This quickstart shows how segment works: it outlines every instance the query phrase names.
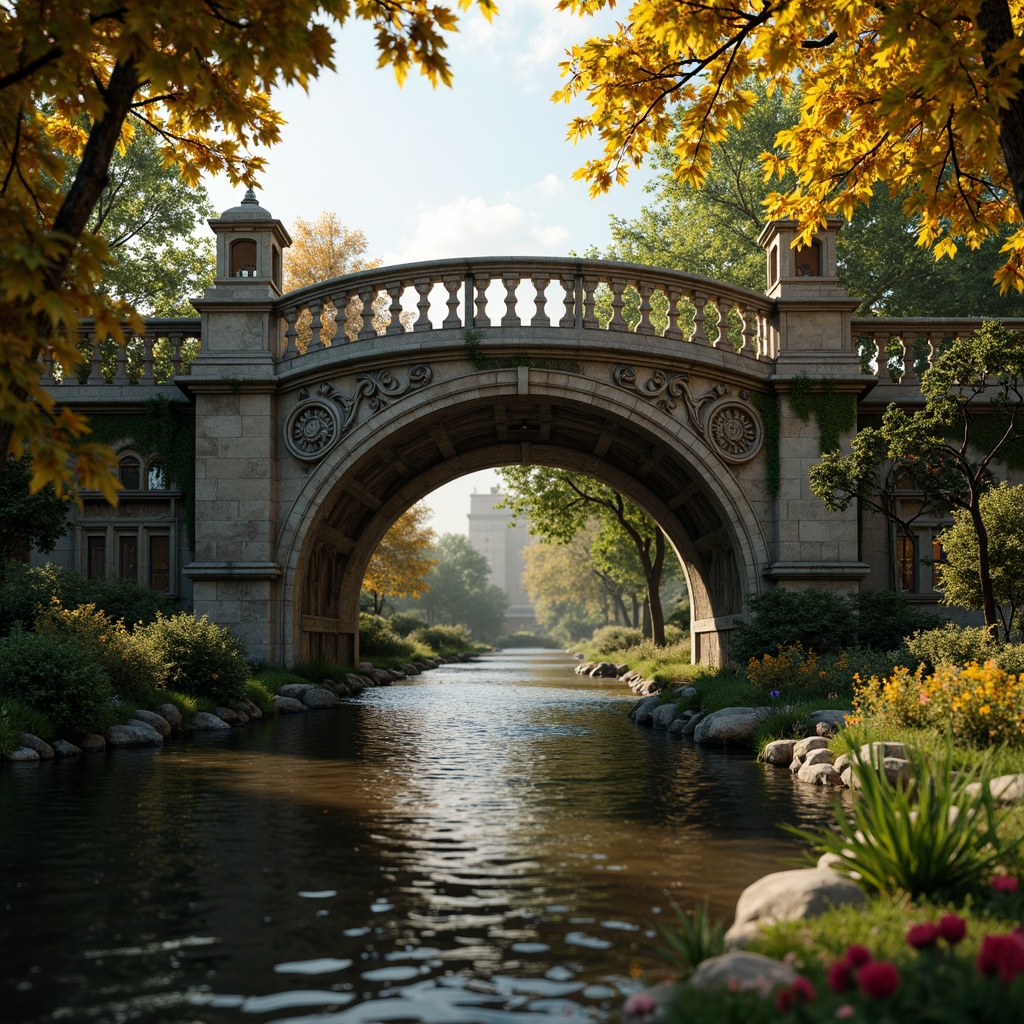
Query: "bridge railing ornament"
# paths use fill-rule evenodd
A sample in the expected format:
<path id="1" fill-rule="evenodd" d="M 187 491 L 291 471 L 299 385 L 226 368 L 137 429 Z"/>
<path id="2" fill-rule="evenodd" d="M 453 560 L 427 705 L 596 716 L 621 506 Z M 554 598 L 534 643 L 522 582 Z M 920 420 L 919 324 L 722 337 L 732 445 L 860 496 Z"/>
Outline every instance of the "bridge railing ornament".
<path id="1" fill-rule="evenodd" d="M 200 350 L 200 317 L 190 318 L 146 318 L 143 333 L 135 334 L 126 328 L 127 343 L 122 347 L 106 336 L 98 336 L 91 320 L 82 320 L 79 325 L 79 349 L 84 357 L 76 372 L 66 370 L 48 354 L 43 355 L 44 369 L 42 383 L 47 386 L 60 387 L 107 385 L 160 385 L 170 383 L 173 377 L 188 374 L 192 361 Z"/>
<path id="2" fill-rule="evenodd" d="M 330 346 L 418 332 L 497 328 L 627 331 L 738 352 L 751 359 L 770 360 L 777 355 L 771 324 L 772 302 L 762 294 L 685 273 L 603 260 L 513 257 L 439 261 L 361 271 L 288 293 L 274 304 L 282 325 L 277 359 L 287 361 Z"/>
<path id="3" fill-rule="evenodd" d="M 921 374 L 932 365 L 939 354 L 956 339 L 970 335 L 982 326 L 986 318 L 947 319 L 943 318 L 853 318 L 852 323 L 853 350 L 860 356 L 863 372 L 877 378 L 880 384 L 897 384 L 919 388 L 921 383 Z M 1002 323 L 1013 330 L 1024 330 L 1024 319 L 1004 319 Z"/>

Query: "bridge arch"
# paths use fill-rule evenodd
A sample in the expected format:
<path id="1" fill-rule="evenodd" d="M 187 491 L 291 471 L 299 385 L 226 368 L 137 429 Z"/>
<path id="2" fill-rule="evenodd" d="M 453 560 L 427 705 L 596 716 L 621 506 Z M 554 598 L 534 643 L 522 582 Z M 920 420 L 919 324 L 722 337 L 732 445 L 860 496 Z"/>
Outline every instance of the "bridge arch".
<path id="1" fill-rule="evenodd" d="M 285 589 L 281 641 L 286 660 L 325 658 L 346 662 L 357 655 L 359 593 L 366 564 L 390 525 L 407 508 L 442 484 L 477 469 L 528 462 L 582 472 L 614 487 L 652 515 L 665 532 L 682 565 L 690 588 L 694 656 L 705 661 L 725 661 L 734 617 L 742 613 L 746 596 L 760 589 L 760 572 L 770 554 L 750 492 L 697 432 L 626 390 L 577 375 L 519 367 L 468 374 L 446 384 L 443 398 L 423 389 L 420 401 L 394 405 L 352 430 L 338 449 L 311 471 L 284 517 L 275 559 L 282 568 Z"/>

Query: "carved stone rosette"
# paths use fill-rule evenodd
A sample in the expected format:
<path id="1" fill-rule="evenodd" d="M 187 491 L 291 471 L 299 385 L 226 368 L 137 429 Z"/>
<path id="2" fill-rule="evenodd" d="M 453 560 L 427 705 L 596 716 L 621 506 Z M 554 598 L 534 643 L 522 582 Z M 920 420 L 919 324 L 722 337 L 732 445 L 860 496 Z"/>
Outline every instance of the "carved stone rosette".
<path id="1" fill-rule="evenodd" d="M 304 387 L 298 394 L 299 401 L 286 420 L 284 430 L 285 446 L 294 457 L 303 461 L 314 461 L 323 457 L 355 424 L 361 406 L 365 405 L 371 415 L 412 390 L 423 386 L 432 380 L 432 371 L 428 366 L 421 364 L 412 367 L 408 373 L 408 379 L 403 383 L 393 377 L 390 371 L 384 370 L 357 374 L 353 393 L 347 396 L 328 383 L 320 383 L 313 398 Z"/>
<path id="2" fill-rule="evenodd" d="M 620 365 L 611 372 L 614 383 L 651 401 L 665 412 L 672 414 L 681 401 L 688 426 L 710 446 L 722 460 L 732 464 L 742 464 L 754 458 L 762 447 L 764 436 L 763 424 L 755 408 L 749 403 L 749 393 L 742 389 L 736 397 L 729 396 L 729 387 L 720 383 L 712 385 L 699 394 L 694 394 L 688 373 L 671 375 L 661 370 L 653 371 L 651 377 L 642 385 L 637 382 L 637 371 L 632 366 Z"/>

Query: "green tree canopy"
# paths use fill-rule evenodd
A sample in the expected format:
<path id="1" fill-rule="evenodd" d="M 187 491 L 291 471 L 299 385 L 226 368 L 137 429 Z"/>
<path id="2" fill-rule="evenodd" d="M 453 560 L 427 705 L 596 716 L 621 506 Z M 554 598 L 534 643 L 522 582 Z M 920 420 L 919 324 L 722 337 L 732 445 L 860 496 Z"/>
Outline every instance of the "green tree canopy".
<path id="1" fill-rule="evenodd" d="M 27 452 L 17 459 L 8 455 L 4 473 L 0 477 L 0 560 L 6 560 L 32 547 L 44 555 L 52 551 L 60 537 L 67 532 L 68 502 L 58 497 L 51 485 L 34 493 L 30 491 L 31 469 L 31 455 Z"/>

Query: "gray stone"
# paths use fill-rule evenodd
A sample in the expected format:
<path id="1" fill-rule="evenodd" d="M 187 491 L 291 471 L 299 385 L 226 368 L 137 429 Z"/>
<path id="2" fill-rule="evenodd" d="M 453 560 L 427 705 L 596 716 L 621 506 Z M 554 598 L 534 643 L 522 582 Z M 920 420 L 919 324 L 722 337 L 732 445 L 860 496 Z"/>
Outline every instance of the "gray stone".
<path id="1" fill-rule="evenodd" d="M 41 760 L 38 752 L 30 747 L 21 746 L 10 749 L 5 756 L 7 760 L 14 762 L 33 762 L 37 763 Z"/>
<path id="2" fill-rule="evenodd" d="M 831 766 L 833 764 L 834 756 L 827 746 L 810 751 L 805 757 L 804 762 L 804 766 L 827 764 Z"/>
<path id="3" fill-rule="evenodd" d="M 85 735 L 79 742 L 78 746 L 83 753 L 96 753 L 105 751 L 107 746 L 106 741 L 103 736 L 94 733 Z"/>
<path id="4" fill-rule="evenodd" d="M 852 756 L 848 753 L 843 753 L 838 756 L 833 763 L 833 764 L 837 771 L 842 772 L 852 764 Z"/>
<path id="5" fill-rule="evenodd" d="M 846 788 L 854 788 L 855 784 L 855 778 L 852 766 L 848 765 L 840 771 L 841 781 Z"/>
<path id="6" fill-rule="evenodd" d="M 773 873 L 765 876 L 746 888 L 738 899 L 735 921 L 727 933 L 726 940 L 730 946 L 742 945 L 756 932 L 760 925 L 772 922 L 800 920 L 818 916 L 828 909 L 844 905 L 862 906 L 866 899 L 862 890 L 853 882 L 831 869 L 809 868 Z"/>
<path id="7" fill-rule="evenodd" d="M 383 686 L 387 686 L 391 684 L 392 680 L 390 673 L 386 670 L 382 669 L 374 669 L 370 674 L 370 676 L 376 685 Z"/>
<path id="8" fill-rule="evenodd" d="M 230 730 L 231 726 L 216 714 L 200 711 L 195 714 L 192 721 L 192 727 L 194 732 L 205 732 L 226 731 Z"/>
<path id="9" fill-rule="evenodd" d="M 143 722 L 151 726 L 164 738 L 168 737 L 172 731 L 170 723 L 161 715 L 142 709 L 137 709 L 134 713 L 133 718 Z"/>
<path id="10" fill-rule="evenodd" d="M 52 745 L 55 753 L 59 757 L 75 757 L 82 755 L 82 750 L 77 746 L 63 739 L 56 739 Z"/>
<path id="11" fill-rule="evenodd" d="M 320 688 L 314 688 L 306 691 L 303 695 L 302 701 L 307 708 L 312 709 L 324 709 L 336 707 L 340 705 L 340 701 L 337 695 L 329 690 Z"/>
<path id="12" fill-rule="evenodd" d="M 312 683 L 287 683 L 278 687 L 278 694 L 282 696 L 301 700 L 304 693 L 308 690 L 314 688 Z"/>
<path id="13" fill-rule="evenodd" d="M 365 661 L 359 661 L 356 666 L 361 672 L 372 672 L 374 668 L 373 664 L 369 662 Z"/>
<path id="14" fill-rule="evenodd" d="M 667 729 L 675 720 L 679 715 L 678 705 L 672 702 L 668 702 L 652 710 L 652 723 L 655 728 Z"/>
<path id="15" fill-rule="evenodd" d="M 891 757 L 902 759 L 907 759 L 905 744 L 896 742 L 875 742 L 862 745 L 859 751 L 859 757 L 864 762 L 877 764 L 880 759 Z"/>
<path id="16" fill-rule="evenodd" d="M 305 712 L 308 710 L 302 702 L 294 698 L 279 695 L 275 695 L 272 699 L 277 709 L 279 714 L 288 714 Z"/>
<path id="17" fill-rule="evenodd" d="M 160 715 L 171 726 L 171 735 L 180 735 L 182 724 L 182 717 L 180 711 L 174 704 L 168 702 L 162 704 L 156 709 L 156 713 Z"/>
<path id="18" fill-rule="evenodd" d="M 415 676 L 421 674 L 421 669 L 414 664 L 410 663 L 403 664 L 403 669 L 407 676 Z"/>
<path id="19" fill-rule="evenodd" d="M 667 735 L 674 738 L 683 738 L 686 731 L 690 726 L 690 720 L 692 716 L 680 716 L 674 720 L 667 730 Z"/>
<path id="20" fill-rule="evenodd" d="M 219 706 L 214 709 L 214 715 L 229 726 L 234 726 L 243 724 L 241 715 L 233 709 L 225 707 Z"/>
<path id="21" fill-rule="evenodd" d="M 355 692 L 354 688 L 358 685 L 361 689 L 369 685 L 368 680 L 364 677 L 354 673 L 348 673 L 345 677 L 345 681 L 349 688 Z"/>
<path id="22" fill-rule="evenodd" d="M 1014 804 L 1024 801 L 1024 774 L 1010 774 L 997 777 L 990 781 L 989 786 L 992 796 L 999 802 L 1005 804 Z"/>
<path id="23" fill-rule="evenodd" d="M 824 748 L 828 746 L 828 740 L 822 737 L 816 735 L 807 737 L 796 742 L 793 752 L 794 758 L 804 761 L 810 751 Z"/>
<path id="24" fill-rule="evenodd" d="M 837 787 L 842 785 L 841 777 L 829 762 L 816 764 L 804 763 L 796 774 L 797 781 L 815 785 Z"/>
<path id="25" fill-rule="evenodd" d="M 260 721 L 263 717 L 263 713 L 259 706 L 247 698 L 243 698 L 243 704 L 248 715 L 251 721 Z"/>
<path id="26" fill-rule="evenodd" d="M 798 974 L 793 966 L 758 953 L 743 951 L 733 951 L 701 961 L 689 981 L 689 985 L 698 990 L 707 990 L 725 988 L 731 990 L 752 990 L 768 995 L 778 987 L 792 984 Z"/>
<path id="27" fill-rule="evenodd" d="M 340 698 L 348 697 L 352 694 L 346 683 L 336 683 L 332 691 Z"/>
<path id="28" fill-rule="evenodd" d="M 714 744 L 726 746 L 750 746 L 761 722 L 764 709 L 744 707 L 731 707 L 716 711 L 704 717 L 697 726 L 693 736 L 697 744 Z"/>
<path id="29" fill-rule="evenodd" d="M 22 732 L 19 737 L 19 742 L 21 746 L 29 748 L 36 751 L 40 760 L 47 760 L 52 759 L 56 756 L 53 747 L 48 743 L 33 734 Z"/>
<path id="30" fill-rule="evenodd" d="M 703 713 L 699 712 L 689 719 L 679 734 L 681 738 L 693 738 L 697 728 L 703 717 Z"/>
<path id="31" fill-rule="evenodd" d="M 769 764 L 780 766 L 788 766 L 793 759 L 793 751 L 796 741 L 791 739 L 782 739 L 773 741 L 767 744 L 761 754 L 761 760 Z"/>
<path id="32" fill-rule="evenodd" d="M 111 748 L 139 748 L 163 746 L 163 737 L 150 725 L 137 719 L 127 723 L 113 725 L 106 730 L 105 737 L 107 746 Z"/>
<path id="33" fill-rule="evenodd" d="M 815 735 L 829 739 L 838 734 L 840 727 L 833 723 L 827 722 L 818 722 L 815 726 Z"/>
<path id="34" fill-rule="evenodd" d="M 699 697 L 699 692 L 696 687 L 689 685 L 684 685 L 679 692 L 681 697 L 694 698 Z"/>
<path id="35" fill-rule="evenodd" d="M 822 724 L 827 724 L 835 727 L 837 731 L 845 726 L 847 712 L 841 710 L 829 709 L 823 709 L 812 712 L 809 716 L 809 722 L 814 726 Z"/>

